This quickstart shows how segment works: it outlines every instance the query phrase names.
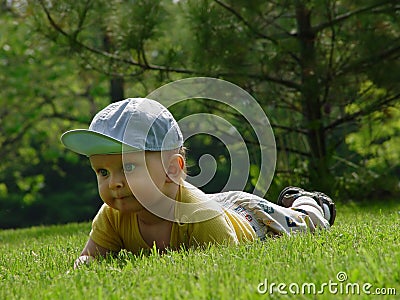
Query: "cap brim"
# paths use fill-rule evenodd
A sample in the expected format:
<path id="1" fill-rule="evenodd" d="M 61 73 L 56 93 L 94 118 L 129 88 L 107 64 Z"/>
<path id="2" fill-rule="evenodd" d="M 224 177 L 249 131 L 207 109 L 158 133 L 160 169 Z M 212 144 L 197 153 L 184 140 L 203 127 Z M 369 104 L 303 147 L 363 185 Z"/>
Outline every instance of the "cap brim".
<path id="1" fill-rule="evenodd" d="M 126 151 L 140 151 L 140 149 L 133 148 L 122 144 L 121 142 L 108 136 L 99 133 L 94 131 L 83 129 L 77 129 L 75 130 L 71 130 L 66 132 L 61 136 L 61 140 L 65 147 L 77 153 L 89 156 L 97 154 L 121 154 L 123 150 Z"/>

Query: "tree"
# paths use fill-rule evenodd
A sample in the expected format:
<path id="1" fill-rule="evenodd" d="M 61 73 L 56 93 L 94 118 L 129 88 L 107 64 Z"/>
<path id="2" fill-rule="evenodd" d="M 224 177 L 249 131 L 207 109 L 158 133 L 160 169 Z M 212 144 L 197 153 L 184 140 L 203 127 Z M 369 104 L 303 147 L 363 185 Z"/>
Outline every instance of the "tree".
<path id="1" fill-rule="evenodd" d="M 245 88 L 257 98 L 271 118 L 275 129 L 280 152 L 279 171 L 283 171 L 297 169 L 303 177 L 308 177 L 313 188 L 332 189 L 333 174 L 345 157 L 338 161 L 335 157 L 348 154 L 345 137 L 358 129 L 357 121 L 375 112 L 392 106 L 399 98 L 398 80 L 400 76 L 399 60 L 400 46 L 399 36 L 399 3 L 393 0 L 341 1 L 328 0 L 268 2 L 262 1 L 223 1 L 219 0 L 181 1 L 142 1 L 81 1 L 79 5 L 71 4 L 67 1 L 48 2 L 40 1 L 40 10 L 46 19 L 47 29 L 62 36 L 71 49 L 75 49 L 93 66 L 112 66 L 105 73 L 115 72 L 120 77 L 144 80 L 152 71 L 158 84 L 182 76 L 207 76 L 227 79 Z M 111 52 L 92 41 L 98 24 L 107 24 L 107 33 L 116 43 Z M 378 98 L 362 92 L 366 82 L 372 82 L 372 87 L 384 90 Z M 357 111 L 345 109 L 356 103 L 362 103 Z"/>
<path id="2" fill-rule="evenodd" d="M 77 173 L 76 180 L 82 180 L 88 177 L 87 172 L 80 171 L 79 158 L 64 151 L 59 139 L 61 133 L 72 127 L 86 127 L 91 117 L 103 105 L 101 95 L 107 96 L 107 90 L 104 86 L 104 76 L 87 72 L 79 66 L 72 53 L 59 48 L 54 44 L 50 43 L 35 31 L 34 23 L 29 14 L 30 10 L 20 11 L 15 9 L 10 4 L 2 4 L 0 12 L 1 35 L 0 54 L 1 69 L 0 76 L 0 152 L 1 159 L 0 170 L 0 227 L 12 227 L 44 223 L 64 222 L 76 216 L 81 219 L 89 218 L 87 205 L 97 199 L 95 183 L 84 190 L 82 198 L 70 196 L 69 203 L 60 193 L 60 189 L 73 190 L 77 185 L 65 178 L 66 170 Z M 83 208 L 78 213 L 71 203 L 80 200 Z M 80 187 L 84 187 L 85 183 L 79 182 Z"/>
<path id="3" fill-rule="evenodd" d="M 95 185 L 86 160 L 63 149 L 58 139 L 61 133 L 71 128 L 85 127 L 96 112 L 107 104 L 126 96 L 144 96 L 165 83 L 186 77 L 205 76 L 226 79 L 244 88 L 256 98 L 267 113 L 274 128 L 279 152 L 277 174 L 268 196 L 272 198 L 283 185 L 294 184 L 323 190 L 335 196 L 342 191 L 353 197 L 366 196 L 369 191 L 374 197 L 399 191 L 400 157 L 396 155 L 400 136 L 399 124 L 400 62 L 399 17 L 400 5 L 394 0 L 335 1 L 331 0 L 265 2 L 260 0 L 249 1 L 196 0 L 166 1 L 135 0 L 29 1 L 2 1 L 0 8 L 0 83 L 2 87 L 0 91 L 0 227 L 12 227 L 30 224 L 61 222 L 90 218 L 99 202 Z M 252 158 L 248 187 L 250 191 L 259 172 L 257 138 L 241 115 L 219 103 L 196 100 L 172 108 L 178 120 L 190 113 L 204 111 L 227 119 L 243 134 Z M 204 147 L 209 147 L 219 166 L 217 180 L 204 188 L 209 192 L 220 190 L 225 174 L 229 174 L 229 154 L 219 141 L 200 135 L 189 141 L 190 164 L 196 165 Z"/>

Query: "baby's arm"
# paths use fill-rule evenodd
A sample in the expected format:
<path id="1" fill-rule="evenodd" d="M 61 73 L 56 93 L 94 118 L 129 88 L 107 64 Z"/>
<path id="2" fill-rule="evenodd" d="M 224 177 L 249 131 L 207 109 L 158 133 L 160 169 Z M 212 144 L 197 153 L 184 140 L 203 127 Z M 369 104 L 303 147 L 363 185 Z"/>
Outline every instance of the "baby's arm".
<path id="1" fill-rule="evenodd" d="M 77 269 L 80 265 L 84 264 L 88 264 L 97 257 L 101 256 L 104 257 L 109 253 L 111 252 L 110 250 L 100 246 L 94 242 L 90 237 L 86 244 L 79 257 L 75 260 L 74 265 L 74 269 Z"/>

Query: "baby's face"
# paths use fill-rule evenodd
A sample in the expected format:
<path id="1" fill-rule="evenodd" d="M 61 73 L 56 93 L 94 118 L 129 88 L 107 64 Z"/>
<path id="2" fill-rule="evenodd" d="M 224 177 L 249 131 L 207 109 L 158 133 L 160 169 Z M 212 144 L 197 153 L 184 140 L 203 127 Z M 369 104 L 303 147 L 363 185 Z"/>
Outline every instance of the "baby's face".
<path id="1" fill-rule="evenodd" d="M 123 154 L 94 155 L 89 158 L 93 169 L 97 176 L 99 193 L 103 201 L 111 207 L 122 212 L 137 212 L 144 209 L 142 203 L 146 206 L 156 204 L 164 196 L 167 186 L 170 181 L 163 166 L 160 152 L 144 152 L 143 151 Z"/>

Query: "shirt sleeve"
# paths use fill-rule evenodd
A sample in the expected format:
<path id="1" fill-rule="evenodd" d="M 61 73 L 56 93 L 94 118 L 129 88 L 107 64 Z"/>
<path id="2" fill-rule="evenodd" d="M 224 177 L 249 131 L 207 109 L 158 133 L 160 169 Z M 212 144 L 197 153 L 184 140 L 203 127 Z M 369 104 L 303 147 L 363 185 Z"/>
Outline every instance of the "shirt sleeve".
<path id="1" fill-rule="evenodd" d="M 122 247 L 122 240 L 120 236 L 117 232 L 119 216 L 117 212 L 113 212 L 111 207 L 110 207 L 105 204 L 103 204 L 94 219 L 92 223 L 92 229 L 90 233 L 91 239 L 97 244 L 102 247 L 110 250 L 116 252 L 120 251 Z"/>

